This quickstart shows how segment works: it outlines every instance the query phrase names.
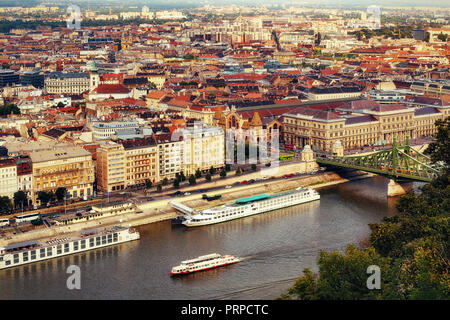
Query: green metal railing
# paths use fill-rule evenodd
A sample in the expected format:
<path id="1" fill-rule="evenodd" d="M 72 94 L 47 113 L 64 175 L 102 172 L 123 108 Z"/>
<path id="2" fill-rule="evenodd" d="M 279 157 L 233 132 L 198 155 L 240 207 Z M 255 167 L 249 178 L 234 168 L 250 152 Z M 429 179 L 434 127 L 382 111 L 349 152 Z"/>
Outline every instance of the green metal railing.
<path id="1" fill-rule="evenodd" d="M 396 137 L 394 136 L 392 148 L 387 149 L 367 155 L 359 156 L 349 156 L 339 157 L 335 156 L 319 157 L 315 160 L 321 165 L 348 168 L 374 173 L 386 176 L 395 180 L 409 180 L 429 182 L 438 176 L 444 168 L 444 165 L 432 164 L 430 157 L 423 154 L 410 146 L 408 135 L 404 144 L 397 144 Z"/>

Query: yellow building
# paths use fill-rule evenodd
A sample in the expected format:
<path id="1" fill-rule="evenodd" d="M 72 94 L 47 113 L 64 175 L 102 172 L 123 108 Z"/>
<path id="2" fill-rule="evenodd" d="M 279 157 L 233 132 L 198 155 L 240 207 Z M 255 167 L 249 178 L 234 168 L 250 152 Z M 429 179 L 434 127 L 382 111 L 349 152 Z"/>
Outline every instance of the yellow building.
<path id="1" fill-rule="evenodd" d="M 298 148 L 302 148 L 306 145 L 311 145 L 315 151 L 330 151 L 332 146 L 336 141 L 340 140 L 345 149 L 359 148 L 365 146 L 388 144 L 392 143 L 394 135 L 399 142 L 405 140 L 407 135 L 412 139 L 431 136 L 436 132 L 435 121 L 446 117 L 447 108 L 424 107 L 420 108 L 407 108 L 405 104 L 387 104 L 383 105 L 377 105 L 367 109 L 359 110 L 358 114 L 347 114 L 345 117 L 334 112 L 304 108 L 292 113 L 284 114 L 284 138 L 287 144 L 292 144 Z"/>
<path id="2" fill-rule="evenodd" d="M 126 186 L 144 186 L 148 180 L 154 183 L 159 181 L 158 178 L 159 163 L 158 156 L 158 148 L 154 139 L 150 137 L 144 138 L 130 139 L 121 142 L 125 151 L 125 176 Z"/>
<path id="3" fill-rule="evenodd" d="M 93 195 L 94 172 L 94 166 L 91 153 L 83 148 L 75 146 L 69 146 L 63 149 L 54 149 L 34 151 L 29 154 L 33 164 L 33 183 L 34 197 L 33 202 L 37 203 L 37 195 L 40 190 L 46 192 L 55 191 L 60 187 L 65 187 L 70 197 L 74 198 L 83 197 L 87 197 Z"/>

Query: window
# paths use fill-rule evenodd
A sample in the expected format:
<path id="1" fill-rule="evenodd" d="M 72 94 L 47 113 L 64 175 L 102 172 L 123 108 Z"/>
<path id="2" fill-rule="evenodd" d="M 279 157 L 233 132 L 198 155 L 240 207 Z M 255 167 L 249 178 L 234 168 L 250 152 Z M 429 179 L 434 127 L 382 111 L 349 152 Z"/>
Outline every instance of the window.
<path id="1" fill-rule="evenodd" d="M 24 262 L 28 261 L 29 256 L 28 253 L 29 252 L 23 252 L 22 256 L 23 254 L 23 260 Z"/>
<path id="2" fill-rule="evenodd" d="M 65 243 L 67 244 L 64 244 L 64 251 L 65 253 L 69 252 L 69 243 Z"/>
<path id="3" fill-rule="evenodd" d="M 58 255 L 62 253 L 62 247 L 63 246 L 59 245 L 57 247 L 57 253 Z"/>
<path id="4" fill-rule="evenodd" d="M 19 254 L 14 254 L 13 256 L 14 264 L 20 263 L 19 262 Z"/>
<path id="5" fill-rule="evenodd" d="M 52 256 L 52 247 L 48 247 L 47 250 L 47 255 L 48 257 Z"/>
<path id="6" fill-rule="evenodd" d="M 45 256 L 45 248 L 41 248 L 43 249 L 40 249 L 40 258 L 44 258 Z"/>
<path id="7" fill-rule="evenodd" d="M 85 249 L 86 247 L 86 240 L 84 239 L 85 240 L 81 240 L 81 249 Z"/>
<path id="8" fill-rule="evenodd" d="M 79 245 L 78 241 L 75 241 L 73 244 L 73 249 L 74 251 L 78 251 L 79 247 Z"/>

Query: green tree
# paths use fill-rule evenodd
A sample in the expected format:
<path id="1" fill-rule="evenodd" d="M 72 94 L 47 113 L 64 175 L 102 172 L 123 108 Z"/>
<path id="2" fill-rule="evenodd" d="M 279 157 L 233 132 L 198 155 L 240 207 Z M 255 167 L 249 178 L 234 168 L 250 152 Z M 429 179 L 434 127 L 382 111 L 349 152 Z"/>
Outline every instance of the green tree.
<path id="1" fill-rule="evenodd" d="M 186 181 L 186 177 L 184 173 L 185 172 L 181 172 L 179 176 L 180 178 L 180 182 Z"/>
<path id="2" fill-rule="evenodd" d="M 225 170 L 228 172 L 231 171 L 231 165 L 230 164 L 226 164 L 225 166 Z"/>
<path id="3" fill-rule="evenodd" d="M 227 175 L 227 171 L 224 169 L 222 169 L 220 173 L 220 177 L 223 178 L 225 178 Z"/>
<path id="4" fill-rule="evenodd" d="M 191 185 L 195 185 L 196 183 L 196 179 L 194 175 L 191 175 L 189 178 L 189 184 Z"/>
<path id="5" fill-rule="evenodd" d="M 177 179 L 175 179 L 173 183 L 174 188 L 179 188 L 180 184 L 179 180 Z"/>
<path id="6" fill-rule="evenodd" d="M 67 193 L 67 189 L 64 187 L 58 187 L 55 193 L 55 195 L 58 201 L 60 201 L 64 200 L 64 196 L 65 197 Z"/>
<path id="7" fill-rule="evenodd" d="M 199 168 L 198 168 L 195 173 L 195 177 L 198 179 L 201 178 L 202 174 L 202 173 Z"/>
<path id="8" fill-rule="evenodd" d="M 216 174 L 216 170 L 212 165 L 211 168 L 209 170 L 210 175 L 212 175 Z"/>
<path id="9" fill-rule="evenodd" d="M 152 181 L 148 179 L 147 179 L 145 183 L 146 183 L 146 188 L 148 189 L 152 187 Z"/>
<path id="10" fill-rule="evenodd" d="M 271 162 L 267 162 L 265 165 L 266 167 L 270 167 L 271 166 Z"/>
<path id="11" fill-rule="evenodd" d="M 450 139 L 450 117 L 445 118 L 447 119 L 441 120 L 437 120 L 435 124 L 437 127 L 437 132 L 433 142 L 428 145 L 430 146 L 426 149 L 425 153 L 430 154 L 433 161 L 438 162 L 442 161 L 448 165 L 450 162 L 450 145 L 448 142 Z"/>
<path id="12" fill-rule="evenodd" d="M 17 207 L 22 205 L 26 205 L 28 201 L 27 199 L 27 195 L 24 191 L 20 190 L 16 192 L 15 192 L 13 196 L 14 206 Z"/>
<path id="13" fill-rule="evenodd" d="M 255 171 L 257 170 L 257 165 L 256 164 L 252 164 L 251 167 L 252 170 Z"/>
<path id="14" fill-rule="evenodd" d="M 242 173 L 242 169 L 239 167 L 238 167 L 235 172 L 236 175 L 241 175 Z"/>
<path id="15" fill-rule="evenodd" d="M 168 185 L 168 179 L 166 176 L 162 181 L 162 186 L 164 186 Z"/>
<path id="16" fill-rule="evenodd" d="M 47 204 L 51 199 L 50 194 L 47 192 L 43 191 L 39 191 L 38 194 L 37 198 L 40 202 L 43 205 L 47 205 Z"/>
<path id="17" fill-rule="evenodd" d="M 8 213 L 10 212 L 12 208 L 12 204 L 10 198 L 6 196 L 1 196 L 0 199 L 0 212 L 3 213 Z"/>
<path id="18" fill-rule="evenodd" d="M 156 188 L 157 192 L 161 192 L 162 190 L 162 185 L 160 184 L 158 184 Z"/>
<path id="19" fill-rule="evenodd" d="M 211 181 L 212 178 L 210 173 L 207 173 L 205 176 L 206 181 Z"/>

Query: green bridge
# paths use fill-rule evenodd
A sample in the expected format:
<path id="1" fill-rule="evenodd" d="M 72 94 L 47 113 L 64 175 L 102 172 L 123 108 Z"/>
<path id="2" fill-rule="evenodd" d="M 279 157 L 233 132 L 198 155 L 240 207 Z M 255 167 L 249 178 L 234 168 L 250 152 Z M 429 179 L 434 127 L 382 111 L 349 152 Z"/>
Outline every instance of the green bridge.
<path id="1" fill-rule="evenodd" d="M 442 165 L 432 163 L 430 158 L 410 146 L 408 135 L 404 144 L 397 144 L 395 135 L 394 137 L 392 148 L 372 153 L 368 155 L 354 156 L 345 156 L 341 157 L 335 156 L 328 156 L 318 157 L 316 160 L 319 165 L 330 167 L 350 168 L 381 175 L 396 181 L 418 181 L 429 182 L 439 175 L 444 168 Z"/>

